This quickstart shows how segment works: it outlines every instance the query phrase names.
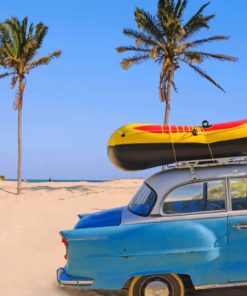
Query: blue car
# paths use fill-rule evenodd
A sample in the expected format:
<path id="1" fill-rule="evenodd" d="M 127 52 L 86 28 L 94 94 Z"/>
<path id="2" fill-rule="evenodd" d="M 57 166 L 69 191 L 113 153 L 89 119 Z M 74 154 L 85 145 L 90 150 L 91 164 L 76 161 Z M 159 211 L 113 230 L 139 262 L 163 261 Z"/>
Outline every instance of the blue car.
<path id="1" fill-rule="evenodd" d="M 203 163 L 184 163 L 174 168 L 163 171 L 147 179 L 131 201 L 128 206 L 91 214 L 80 215 L 80 219 L 72 230 L 61 231 L 62 240 L 66 248 L 66 254 L 67 262 L 66 266 L 57 270 L 58 282 L 63 285 L 89 289 L 103 289 L 112 290 L 127 289 L 129 296 L 183 296 L 187 288 L 201 289 L 247 285 L 247 257 L 246 253 L 247 233 L 247 166 L 246 161 L 238 161 L 232 162 L 226 161 L 218 162 L 214 161 Z"/>

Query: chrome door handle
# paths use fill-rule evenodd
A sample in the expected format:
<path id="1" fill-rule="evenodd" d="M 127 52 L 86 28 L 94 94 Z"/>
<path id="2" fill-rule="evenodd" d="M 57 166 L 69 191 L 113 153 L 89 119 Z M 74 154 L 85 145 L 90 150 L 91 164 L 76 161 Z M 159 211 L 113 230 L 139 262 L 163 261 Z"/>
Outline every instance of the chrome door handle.
<path id="1" fill-rule="evenodd" d="M 239 230 L 243 230 L 247 229 L 247 224 L 245 223 L 238 223 L 240 224 L 236 224 L 232 225 L 233 228 L 237 228 Z"/>

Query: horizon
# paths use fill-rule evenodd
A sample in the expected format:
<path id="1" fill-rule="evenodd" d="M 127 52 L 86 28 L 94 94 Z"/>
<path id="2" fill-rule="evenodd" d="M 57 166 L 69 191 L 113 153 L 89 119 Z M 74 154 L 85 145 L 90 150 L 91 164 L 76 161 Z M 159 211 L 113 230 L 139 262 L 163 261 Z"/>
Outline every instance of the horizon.
<path id="1" fill-rule="evenodd" d="M 155 63 L 146 62 L 125 71 L 118 65 L 125 55 L 114 51 L 117 46 L 134 44 L 122 34 L 122 29 L 127 27 L 136 28 L 133 12 L 136 5 L 152 13 L 156 12 L 156 2 L 138 0 L 116 1 L 72 2 L 68 6 L 56 0 L 51 3 L 46 0 L 36 3 L 30 0 L 20 2 L 2 3 L 0 13 L 0 20 L 3 21 L 13 15 L 21 19 L 27 15 L 32 23 L 43 22 L 49 26 L 49 31 L 38 56 L 46 54 L 58 49 L 62 49 L 62 56 L 46 67 L 39 67 L 28 76 L 23 111 L 23 171 L 22 178 L 33 179 L 41 179 L 40 176 L 53 179 L 90 180 L 130 178 L 144 178 L 161 169 L 157 168 L 134 172 L 124 172 L 114 167 L 108 158 L 106 149 L 107 141 L 114 130 L 128 123 L 137 122 L 162 124 L 165 107 L 159 100 L 158 86 L 159 68 Z M 231 35 L 231 40 L 214 43 L 201 47 L 212 52 L 229 54 L 238 57 L 239 61 L 235 63 L 225 63 L 214 61 L 206 61 L 201 67 L 226 89 L 225 95 L 190 69 L 183 67 L 179 70 L 176 77 L 178 92 L 172 95 L 171 125 L 200 125 L 205 118 L 211 123 L 227 122 L 246 118 L 245 77 L 247 62 L 245 51 L 247 47 L 247 38 L 244 31 L 247 14 L 247 4 L 239 0 L 229 1 L 223 5 L 222 1 L 216 0 L 211 2 L 206 12 L 216 14 L 209 31 L 205 30 L 196 36 L 210 36 L 216 34 Z M 1 117 L 0 126 L 2 143 L 0 147 L 0 175 L 4 175 L 7 179 L 15 179 L 17 168 L 17 114 L 12 107 L 15 97 L 15 91 L 11 90 L 9 78 L 0 79 L 0 111 Z M 195 2 L 190 1 L 186 15 L 192 15 L 205 1 L 199 0 Z"/>

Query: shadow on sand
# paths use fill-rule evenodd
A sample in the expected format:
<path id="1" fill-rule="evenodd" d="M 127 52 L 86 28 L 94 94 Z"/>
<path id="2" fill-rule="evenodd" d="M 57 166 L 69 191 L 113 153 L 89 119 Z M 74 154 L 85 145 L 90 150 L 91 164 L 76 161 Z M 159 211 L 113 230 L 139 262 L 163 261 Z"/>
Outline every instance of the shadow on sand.
<path id="1" fill-rule="evenodd" d="M 16 196 L 17 196 L 17 193 L 12 192 L 4 189 L 0 188 L 0 191 L 2 191 L 9 194 Z"/>
<path id="2" fill-rule="evenodd" d="M 25 187 L 21 188 L 26 191 L 30 191 L 33 192 L 42 190 L 51 191 L 66 190 L 72 193 L 75 191 L 77 191 L 87 193 L 91 192 L 92 190 L 89 189 L 82 185 L 78 185 L 74 186 L 70 186 L 62 187 L 64 186 L 59 187 L 47 186 L 43 186 Z"/>
<path id="3" fill-rule="evenodd" d="M 99 291 L 82 290 L 75 288 L 68 288 L 64 287 L 66 288 L 62 288 L 62 291 L 61 296 L 127 296 L 127 293 L 124 291 L 109 291 L 103 290 L 105 291 L 97 290 Z M 217 289 L 198 292 L 196 292 L 192 295 L 197 296 L 245 296 L 247 292 L 247 287 L 238 287 L 233 289 L 229 289 L 231 288 L 225 289 Z M 192 296 L 191 292 L 190 294 L 186 294 L 186 296 Z"/>
<path id="4" fill-rule="evenodd" d="M 237 287 L 233 288 L 217 289 L 212 290 L 202 291 L 197 293 L 196 295 L 201 296 L 243 296 L 247 294 L 247 287 Z"/>
<path id="5" fill-rule="evenodd" d="M 95 291 L 82 289 L 65 287 L 58 287 L 56 288 L 61 296 L 127 296 L 127 294 L 123 291 L 109 291 L 105 290 L 103 291 L 99 290 Z"/>

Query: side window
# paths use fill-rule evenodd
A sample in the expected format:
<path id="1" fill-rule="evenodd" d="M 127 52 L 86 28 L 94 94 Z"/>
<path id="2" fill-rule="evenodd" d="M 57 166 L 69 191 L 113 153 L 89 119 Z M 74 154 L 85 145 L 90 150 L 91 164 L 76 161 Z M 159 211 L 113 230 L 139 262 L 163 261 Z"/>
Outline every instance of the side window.
<path id="1" fill-rule="evenodd" d="M 231 196 L 232 210 L 236 211 L 237 210 L 246 210 L 247 208 L 247 178 L 234 178 L 230 179 L 230 192 Z"/>
<path id="2" fill-rule="evenodd" d="M 163 206 L 163 213 L 167 215 L 172 214 L 192 213 L 197 212 L 218 211 L 226 209 L 225 202 L 226 191 L 225 188 L 225 180 L 215 180 L 213 181 L 201 182 L 189 184 L 180 187 L 175 189 L 169 193 L 165 199 Z"/>

